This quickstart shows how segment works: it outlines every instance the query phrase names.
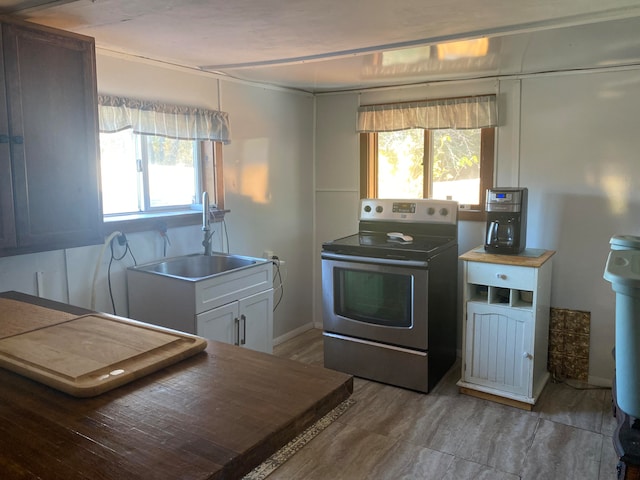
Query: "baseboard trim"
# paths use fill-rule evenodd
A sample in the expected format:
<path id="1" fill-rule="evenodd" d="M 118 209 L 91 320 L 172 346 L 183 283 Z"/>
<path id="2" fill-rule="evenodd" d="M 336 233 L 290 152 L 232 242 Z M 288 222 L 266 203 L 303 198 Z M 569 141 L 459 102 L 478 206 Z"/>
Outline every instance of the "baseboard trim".
<path id="1" fill-rule="evenodd" d="M 274 339 L 273 342 L 273 346 L 276 346 L 301 334 L 316 327 L 312 321 L 308 323 Z"/>
<path id="2" fill-rule="evenodd" d="M 588 376 L 588 384 L 595 386 L 612 388 L 613 380 L 609 378 L 590 376 L 592 375 Z"/>

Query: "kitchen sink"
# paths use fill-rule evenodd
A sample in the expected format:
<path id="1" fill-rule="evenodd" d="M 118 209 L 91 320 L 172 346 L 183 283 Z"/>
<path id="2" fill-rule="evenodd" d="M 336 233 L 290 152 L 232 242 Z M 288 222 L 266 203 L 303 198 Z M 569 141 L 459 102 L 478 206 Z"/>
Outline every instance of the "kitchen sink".
<path id="1" fill-rule="evenodd" d="M 225 273 L 253 266 L 262 263 L 269 262 L 265 259 L 237 255 L 220 253 L 215 253 L 209 256 L 201 254 L 192 254 L 184 256 L 176 257 L 146 264 L 132 268 L 136 270 L 158 275 L 192 281 L 197 281 L 209 278 Z"/>
<path id="2" fill-rule="evenodd" d="M 130 318 L 168 328 L 271 353 L 272 349 L 273 291 L 273 267 L 270 260 L 215 252 L 210 256 L 198 253 L 163 259 L 127 268 L 127 286 Z"/>

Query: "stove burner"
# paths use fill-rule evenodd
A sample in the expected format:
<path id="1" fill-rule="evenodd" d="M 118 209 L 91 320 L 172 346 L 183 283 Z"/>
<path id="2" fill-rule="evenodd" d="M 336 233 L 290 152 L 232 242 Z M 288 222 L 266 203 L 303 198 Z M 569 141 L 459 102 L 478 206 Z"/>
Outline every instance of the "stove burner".
<path id="1" fill-rule="evenodd" d="M 358 233 L 323 244 L 323 251 L 346 255 L 404 260 L 428 260 L 439 252 L 457 242 L 457 202 L 427 199 L 405 200 L 375 199 L 362 199 Z"/>
<path id="2" fill-rule="evenodd" d="M 412 242 L 406 242 L 389 238 L 386 234 L 364 233 L 358 233 L 329 242 L 323 243 L 323 250 L 336 253 L 383 258 L 409 259 L 414 260 L 428 258 L 441 248 L 455 242 L 455 237 L 413 236 Z"/>

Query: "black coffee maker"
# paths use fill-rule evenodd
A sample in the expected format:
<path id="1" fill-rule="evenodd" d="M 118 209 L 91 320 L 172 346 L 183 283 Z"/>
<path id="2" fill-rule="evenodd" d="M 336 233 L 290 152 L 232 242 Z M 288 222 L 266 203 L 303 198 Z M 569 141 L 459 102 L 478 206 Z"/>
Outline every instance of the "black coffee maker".
<path id="1" fill-rule="evenodd" d="M 484 250 L 489 253 L 504 254 L 517 254 L 525 250 L 526 240 L 527 210 L 527 202 L 528 192 L 527 188 L 519 188 L 509 187 L 499 188 L 487 189 L 486 196 L 487 223 Z"/>

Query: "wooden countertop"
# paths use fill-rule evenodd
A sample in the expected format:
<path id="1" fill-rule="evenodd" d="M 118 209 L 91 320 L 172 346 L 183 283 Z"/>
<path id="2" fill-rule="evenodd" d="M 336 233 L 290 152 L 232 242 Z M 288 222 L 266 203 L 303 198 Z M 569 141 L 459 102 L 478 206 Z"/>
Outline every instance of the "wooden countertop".
<path id="1" fill-rule="evenodd" d="M 205 351 L 171 366 L 96 397 L 86 399 L 76 398 L 0 368 L 0 478 L 9 480 L 15 478 L 114 479 L 227 479 L 240 478 L 321 417 L 350 396 L 353 390 L 353 378 L 349 375 L 209 340 Z M 4 292 L 0 296 L 28 302 L 77 314 L 90 313 L 87 310 L 15 292 Z"/>
<path id="2" fill-rule="evenodd" d="M 521 254 L 517 255 L 505 255 L 485 253 L 482 245 L 460 255 L 459 259 L 467 261 L 501 264 L 532 267 L 540 267 L 554 255 L 555 251 L 549 250 L 527 249 Z"/>

